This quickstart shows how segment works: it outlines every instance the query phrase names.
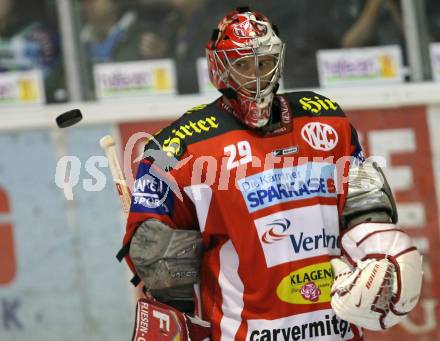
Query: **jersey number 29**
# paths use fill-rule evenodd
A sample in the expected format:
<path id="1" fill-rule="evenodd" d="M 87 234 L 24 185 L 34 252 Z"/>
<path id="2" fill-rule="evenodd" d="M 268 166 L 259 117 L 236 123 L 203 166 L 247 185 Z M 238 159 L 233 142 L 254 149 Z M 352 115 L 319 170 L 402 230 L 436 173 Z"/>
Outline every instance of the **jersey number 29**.
<path id="1" fill-rule="evenodd" d="M 228 171 L 229 170 L 252 161 L 251 147 L 248 141 L 241 141 L 236 144 L 228 145 L 224 147 L 224 152 L 228 155 L 227 166 Z M 238 153 L 239 159 L 236 159 Z"/>

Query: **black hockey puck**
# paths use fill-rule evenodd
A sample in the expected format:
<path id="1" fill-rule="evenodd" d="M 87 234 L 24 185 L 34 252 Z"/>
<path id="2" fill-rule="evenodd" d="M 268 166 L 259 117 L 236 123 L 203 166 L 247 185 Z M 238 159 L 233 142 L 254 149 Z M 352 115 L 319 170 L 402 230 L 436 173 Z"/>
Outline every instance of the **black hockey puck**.
<path id="1" fill-rule="evenodd" d="M 58 127 L 63 128 L 69 127 L 81 121 L 82 117 L 81 111 L 78 109 L 74 109 L 63 113 L 56 117 L 56 122 Z"/>

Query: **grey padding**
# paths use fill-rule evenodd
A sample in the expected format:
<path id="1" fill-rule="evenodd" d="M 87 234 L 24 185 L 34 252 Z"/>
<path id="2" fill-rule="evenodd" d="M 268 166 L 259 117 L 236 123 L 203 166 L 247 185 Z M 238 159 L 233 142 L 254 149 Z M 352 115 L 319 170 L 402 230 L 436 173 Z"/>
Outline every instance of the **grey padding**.
<path id="1" fill-rule="evenodd" d="M 349 228 L 363 222 L 376 222 L 397 223 L 397 211 L 394 199 L 390 188 L 382 171 L 376 163 L 367 160 L 363 164 L 350 167 L 348 178 L 348 192 L 346 201 L 342 215 L 342 224 L 344 228 Z"/>
<path id="2" fill-rule="evenodd" d="M 167 225 L 155 219 L 150 219 L 143 222 L 135 232 L 131 241 L 129 254 L 138 275 L 143 281 L 147 290 L 155 297 L 162 302 L 175 299 L 193 299 L 193 284 L 198 282 L 199 278 L 199 273 L 202 251 L 202 243 L 200 231 L 190 230 L 172 229 Z"/>

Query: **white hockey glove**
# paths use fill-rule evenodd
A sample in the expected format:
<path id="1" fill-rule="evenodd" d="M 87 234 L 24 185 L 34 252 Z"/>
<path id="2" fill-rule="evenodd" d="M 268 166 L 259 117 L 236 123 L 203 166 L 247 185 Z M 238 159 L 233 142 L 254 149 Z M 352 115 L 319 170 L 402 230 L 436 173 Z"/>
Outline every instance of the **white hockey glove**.
<path id="1" fill-rule="evenodd" d="M 386 329 L 400 322 L 416 305 L 420 296 L 422 279 L 422 259 L 418 251 L 413 245 L 410 238 L 394 224 L 370 223 L 363 223 L 354 227 L 342 236 L 341 245 L 344 257 L 331 260 L 335 278 L 332 288 L 332 294 L 331 305 L 338 317 L 356 325 L 371 330 L 379 330 Z"/>

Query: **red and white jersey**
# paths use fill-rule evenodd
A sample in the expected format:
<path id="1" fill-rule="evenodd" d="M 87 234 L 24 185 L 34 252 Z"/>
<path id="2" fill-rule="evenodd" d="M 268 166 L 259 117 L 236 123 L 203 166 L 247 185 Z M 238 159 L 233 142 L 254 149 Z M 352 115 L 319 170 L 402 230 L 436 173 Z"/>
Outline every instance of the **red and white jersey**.
<path id="1" fill-rule="evenodd" d="M 146 219 L 156 218 L 176 229 L 199 229 L 205 244 L 200 277 L 202 316 L 213 324 L 212 340 L 245 340 L 260 341 L 320 339 L 325 340 L 360 339 L 361 331 L 336 317 L 330 305 L 330 294 L 333 277 L 330 258 L 339 255 L 340 213 L 344 205 L 346 184 L 345 177 L 350 157 L 363 157 L 356 133 L 336 102 L 313 92 L 293 92 L 276 96 L 273 112 L 280 118 L 271 123 L 270 129 L 252 130 L 241 124 L 220 100 L 190 110 L 172 124 L 158 133 L 146 146 L 146 157 L 140 164 L 133 192 L 133 200 L 123 245 L 128 245 L 137 226 Z M 166 179 L 155 176 L 151 171 L 154 165 L 166 171 Z"/>

